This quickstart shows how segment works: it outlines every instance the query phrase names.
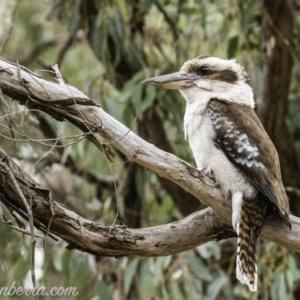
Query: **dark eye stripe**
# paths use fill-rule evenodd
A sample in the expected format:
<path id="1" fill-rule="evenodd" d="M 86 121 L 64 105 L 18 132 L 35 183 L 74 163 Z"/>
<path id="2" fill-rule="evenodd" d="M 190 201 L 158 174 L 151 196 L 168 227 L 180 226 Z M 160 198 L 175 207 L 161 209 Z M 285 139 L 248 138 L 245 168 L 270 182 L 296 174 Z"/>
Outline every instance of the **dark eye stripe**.
<path id="1" fill-rule="evenodd" d="M 188 69 L 186 73 L 195 73 L 199 76 L 212 80 L 215 80 L 227 82 L 232 84 L 238 81 L 238 76 L 236 72 L 230 69 L 220 70 L 216 70 L 213 68 L 209 66 L 204 64 L 200 66 L 198 65 L 200 64 L 191 64 Z M 247 84 L 250 84 L 248 77 L 243 78 Z"/>
<path id="2" fill-rule="evenodd" d="M 218 71 L 211 74 L 210 78 L 214 80 L 218 80 L 223 81 L 230 83 L 234 83 L 238 80 L 238 76 L 237 75 L 234 71 L 230 70 L 225 70 L 221 71 Z"/>

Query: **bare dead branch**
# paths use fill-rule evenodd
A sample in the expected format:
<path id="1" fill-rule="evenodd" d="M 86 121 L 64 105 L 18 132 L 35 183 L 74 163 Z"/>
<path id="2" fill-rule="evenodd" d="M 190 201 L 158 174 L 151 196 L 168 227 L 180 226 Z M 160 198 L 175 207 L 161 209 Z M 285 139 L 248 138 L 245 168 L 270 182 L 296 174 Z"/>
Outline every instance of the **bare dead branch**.
<path id="1" fill-rule="evenodd" d="M 0 162 L 0 168 L 4 169 L 6 177 L 5 175 L 6 180 L 10 180 L 11 181 L 16 193 L 16 196 L 20 198 L 24 207 L 25 207 L 28 218 L 30 230 L 31 242 L 31 271 L 32 283 L 34 288 L 36 287 L 35 270 L 35 236 L 34 221 L 32 211 L 32 204 L 31 199 L 30 197 L 28 202 L 28 200 L 27 201 L 11 169 L 9 164 L 9 160 L 3 160 L 3 158 Z M 30 202 L 30 206 L 29 203 L 27 203 Z"/>

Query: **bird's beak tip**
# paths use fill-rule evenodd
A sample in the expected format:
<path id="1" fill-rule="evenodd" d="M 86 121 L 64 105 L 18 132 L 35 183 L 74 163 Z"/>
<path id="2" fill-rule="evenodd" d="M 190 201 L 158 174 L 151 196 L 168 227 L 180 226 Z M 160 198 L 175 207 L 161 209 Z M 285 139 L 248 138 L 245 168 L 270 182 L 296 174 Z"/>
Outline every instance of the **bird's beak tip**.
<path id="1" fill-rule="evenodd" d="M 140 84 L 144 84 L 148 83 L 150 78 L 148 78 L 140 82 Z"/>
<path id="2" fill-rule="evenodd" d="M 159 76 L 157 77 L 151 77 L 144 80 L 139 83 L 142 84 L 150 84 L 154 86 L 160 86 L 160 84 L 159 80 L 157 80 Z"/>
<path id="3" fill-rule="evenodd" d="M 141 84 L 145 84 L 148 83 L 152 85 L 157 87 L 161 87 L 167 89 L 174 89 L 179 90 L 179 89 L 187 87 L 191 85 L 193 81 L 193 79 L 191 79 L 185 75 L 183 75 L 178 72 L 174 73 L 148 78 L 141 82 Z"/>

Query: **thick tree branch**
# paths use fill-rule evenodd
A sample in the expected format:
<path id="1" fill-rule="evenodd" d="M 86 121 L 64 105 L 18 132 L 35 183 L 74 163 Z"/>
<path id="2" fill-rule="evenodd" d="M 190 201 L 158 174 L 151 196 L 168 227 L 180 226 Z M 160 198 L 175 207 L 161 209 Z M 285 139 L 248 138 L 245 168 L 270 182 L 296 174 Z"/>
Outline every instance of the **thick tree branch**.
<path id="1" fill-rule="evenodd" d="M 7 158 L 9 165 L 16 177 L 18 172 L 23 175 L 18 179 L 23 192 L 27 199 L 33 199 L 33 214 L 37 223 L 35 226 L 47 228 L 49 220 L 52 218 L 50 232 L 59 235 L 70 244 L 70 248 L 74 248 L 100 255 L 121 255 L 136 254 L 147 256 L 166 255 L 187 250 L 213 239 L 225 238 L 233 235 L 231 228 L 231 212 L 230 201 L 223 199 L 218 189 L 210 179 L 174 155 L 165 152 L 148 143 L 137 136 L 126 127 L 104 112 L 101 108 L 93 106 L 75 105 L 64 106 L 63 99 L 77 98 L 89 100 L 84 94 L 73 87 L 62 84 L 55 84 L 29 74 L 28 72 L 4 61 L 0 61 L 0 84 L 3 92 L 29 107 L 37 107 L 61 120 L 66 119 L 82 129 L 87 130 L 92 127 L 112 145 L 122 152 L 131 160 L 172 181 L 212 208 L 198 212 L 180 221 L 146 229 L 129 229 L 121 227 L 113 227 L 103 226 L 84 219 L 60 206 L 55 201 L 52 208 L 50 204 L 48 192 L 37 187 L 37 183 L 32 183 L 27 193 L 28 183 L 33 181 L 29 178 L 24 180 L 24 172 L 16 166 Z M 291 216 L 292 232 L 279 220 L 268 221 L 262 231 L 262 236 L 294 251 L 300 251 L 300 219 Z M 17 209 L 22 206 L 10 181 L 0 181 L 3 195 L 0 199 L 7 205 Z M 50 105 L 44 101 L 38 99 L 58 100 L 55 105 Z M 2 177 L 6 178 L 5 171 L 1 170 Z M 24 78 L 28 87 L 24 89 Z M 31 196 L 32 190 L 36 193 Z M 53 212 L 51 216 L 51 207 Z"/>
<path id="2" fill-rule="evenodd" d="M 142 229 L 128 229 L 124 226 L 107 226 L 101 225 L 83 218 L 73 212 L 66 209 L 56 202 L 51 203 L 48 191 L 41 188 L 3 152 L 0 151 L 0 159 L 5 162 L 15 177 L 22 189 L 23 193 L 27 199 L 31 198 L 35 223 L 36 227 L 45 232 L 50 223 L 50 232 L 59 236 L 69 243 L 68 249 L 77 249 L 98 255 L 121 256 L 125 255 L 158 256 L 169 255 L 191 249 L 201 244 L 214 239 L 218 239 L 235 235 L 229 227 L 224 226 L 216 216 L 212 209 L 208 208 L 202 211 L 196 213 L 180 221 L 174 222 L 169 224 Z M 10 180 L 1 181 L 1 200 L 7 206 L 12 208 L 17 211 L 22 215 L 25 214 L 25 209 L 24 204 L 20 198 L 16 194 L 14 186 Z M 7 177 L 7 168 L 2 168 L 2 163 L 0 166 L 0 176 Z"/>

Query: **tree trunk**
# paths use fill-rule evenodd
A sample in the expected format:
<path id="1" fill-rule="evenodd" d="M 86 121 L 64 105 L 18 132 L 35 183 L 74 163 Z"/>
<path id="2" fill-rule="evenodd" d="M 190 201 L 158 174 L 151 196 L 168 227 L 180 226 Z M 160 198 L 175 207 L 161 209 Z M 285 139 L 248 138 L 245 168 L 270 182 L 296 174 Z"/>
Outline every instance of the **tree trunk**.
<path id="1" fill-rule="evenodd" d="M 257 100 L 257 113 L 270 137 L 274 143 L 279 155 L 281 163 L 281 168 L 284 185 L 287 187 L 300 188 L 300 180 L 299 165 L 296 151 L 293 145 L 293 139 L 291 134 L 288 129 L 286 121 L 288 106 L 288 96 L 293 64 L 293 55 L 294 51 L 293 46 L 293 8 L 291 0 L 263 0 L 261 6 L 265 65 L 263 71 L 263 84 L 260 97 Z M 300 199 L 296 192 L 288 190 L 288 194 L 291 200 L 291 209 L 296 216 L 300 216 Z"/>

